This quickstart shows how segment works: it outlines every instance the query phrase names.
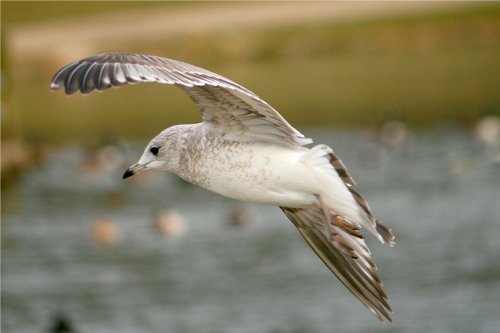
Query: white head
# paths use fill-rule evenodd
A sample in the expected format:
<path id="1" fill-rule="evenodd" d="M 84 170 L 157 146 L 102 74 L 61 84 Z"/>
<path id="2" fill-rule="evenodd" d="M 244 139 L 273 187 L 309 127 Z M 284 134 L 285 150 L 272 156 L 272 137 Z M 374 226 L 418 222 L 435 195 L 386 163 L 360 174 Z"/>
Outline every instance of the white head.
<path id="1" fill-rule="evenodd" d="M 178 141 L 180 132 L 179 130 L 181 126 L 177 125 L 168 128 L 164 130 L 155 137 L 150 142 L 146 147 L 143 154 L 137 163 L 128 168 L 123 175 L 123 179 L 127 178 L 139 172 L 146 170 L 162 170 L 171 172 L 176 170 L 178 165 L 179 159 Z"/>

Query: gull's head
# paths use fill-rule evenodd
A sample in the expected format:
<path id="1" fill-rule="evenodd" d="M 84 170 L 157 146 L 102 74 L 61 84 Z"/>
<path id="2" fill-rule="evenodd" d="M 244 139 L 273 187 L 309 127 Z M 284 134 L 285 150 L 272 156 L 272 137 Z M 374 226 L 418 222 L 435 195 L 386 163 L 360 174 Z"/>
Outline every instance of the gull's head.
<path id="1" fill-rule="evenodd" d="M 128 168 L 123 175 L 123 179 L 133 176 L 135 174 L 145 170 L 153 170 L 174 171 L 178 165 L 179 155 L 177 142 L 178 144 L 179 133 L 178 126 L 174 126 L 164 130 L 151 140 L 146 147 L 139 161 Z"/>

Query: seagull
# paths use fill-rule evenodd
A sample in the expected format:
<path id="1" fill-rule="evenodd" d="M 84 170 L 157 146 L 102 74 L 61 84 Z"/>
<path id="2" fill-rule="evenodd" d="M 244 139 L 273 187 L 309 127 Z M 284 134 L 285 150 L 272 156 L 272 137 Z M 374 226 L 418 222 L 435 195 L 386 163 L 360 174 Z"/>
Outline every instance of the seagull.
<path id="1" fill-rule="evenodd" d="M 154 82 L 176 86 L 183 90 L 198 107 L 203 121 L 197 124 L 175 125 L 162 131 L 149 142 L 139 160 L 125 171 L 123 179 L 145 170 L 161 170 L 173 173 L 192 183 L 224 196 L 243 201 L 278 206 L 295 226 L 303 238 L 329 269 L 380 321 L 392 321 L 391 309 L 374 261 L 361 233 L 361 227 L 366 228 L 383 243 L 394 245 L 394 236 L 391 229 L 381 224 L 373 215 L 366 200 L 354 188 L 356 184 L 344 164 L 331 148 L 322 144 L 307 148 L 313 142 L 289 124 L 282 115 L 261 98 L 242 86 L 220 75 L 184 62 L 151 55 L 110 53 L 91 56 L 72 63 L 59 70 L 52 79 L 51 88 L 57 90 L 64 87 L 65 93 L 70 95 L 78 91 L 84 94 L 141 82 Z"/>

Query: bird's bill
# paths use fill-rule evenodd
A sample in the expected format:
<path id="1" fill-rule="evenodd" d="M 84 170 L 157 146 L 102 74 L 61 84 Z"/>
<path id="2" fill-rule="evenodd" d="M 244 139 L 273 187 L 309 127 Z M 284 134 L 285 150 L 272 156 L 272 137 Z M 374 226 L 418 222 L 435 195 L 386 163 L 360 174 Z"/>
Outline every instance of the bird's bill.
<path id="1" fill-rule="evenodd" d="M 122 178 L 125 179 L 130 177 L 139 172 L 144 170 L 146 168 L 146 164 L 142 164 L 136 163 L 129 167 L 124 173 Z"/>

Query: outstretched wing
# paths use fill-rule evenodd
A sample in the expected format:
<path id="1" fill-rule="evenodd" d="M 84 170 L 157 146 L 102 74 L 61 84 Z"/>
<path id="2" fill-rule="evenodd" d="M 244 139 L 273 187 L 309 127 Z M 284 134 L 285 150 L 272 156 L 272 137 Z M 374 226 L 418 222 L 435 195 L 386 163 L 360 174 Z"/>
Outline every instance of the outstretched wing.
<path id="1" fill-rule="evenodd" d="M 387 296 L 383 289 L 381 281 L 376 271 L 376 266 L 371 256 L 370 252 L 358 230 L 346 223 L 342 223 L 342 219 L 336 221 L 334 217 L 328 217 L 327 226 L 321 208 L 317 207 L 306 209 L 302 209 L 281 207 L 286 216 L 292 221 L 308 244 L 335 275 L 378 319 L 392 321 L 390 314 L 392 310 L 389 305 Z"/>
<path id="2" fill-rule="evenodd" d="M 64 86 L 66 94 L 72 94 L 78 91 L 86 94 L 96 89 L 101 91 L 113 87 L 118 87 L 128 83 L 153 82 L 176 85 L 186 92 L 198 107 L 202 115 L 205 126 L 221 135 L 224 139 L 243 142 L 262 142 L 295 147 L 308 144 L 313 141 L 306 138 L 294 128 L 272 107 L 252 92 L 228 79 L 204 69 L 182 62 L 161 57 L 136 54 L 102 54 L 89 57 L 70 64 L 60 70 L 52 80 L 52 89 L 57 90 Z"/>

